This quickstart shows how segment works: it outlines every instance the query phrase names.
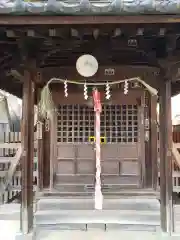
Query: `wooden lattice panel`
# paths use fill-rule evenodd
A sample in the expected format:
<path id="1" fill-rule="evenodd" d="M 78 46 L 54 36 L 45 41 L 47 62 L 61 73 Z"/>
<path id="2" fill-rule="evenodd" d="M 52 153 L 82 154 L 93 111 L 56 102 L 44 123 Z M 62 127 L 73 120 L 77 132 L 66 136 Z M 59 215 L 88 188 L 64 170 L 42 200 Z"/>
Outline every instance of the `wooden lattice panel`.
<path id="1" fill-rule="evenodd" d="M 138 109 L 136 105 L 103 105 L 103 110 L 101 114 L 101 136 L 106 138 L 107 143 L 132 143 L 138 141 Z M 85 105 L 60 105 L 58 112 L 58 142 L 69 143 L 85 143 L 89 142 L 89 137 L 95 136 L 95 114 L 93 108 Z"/>

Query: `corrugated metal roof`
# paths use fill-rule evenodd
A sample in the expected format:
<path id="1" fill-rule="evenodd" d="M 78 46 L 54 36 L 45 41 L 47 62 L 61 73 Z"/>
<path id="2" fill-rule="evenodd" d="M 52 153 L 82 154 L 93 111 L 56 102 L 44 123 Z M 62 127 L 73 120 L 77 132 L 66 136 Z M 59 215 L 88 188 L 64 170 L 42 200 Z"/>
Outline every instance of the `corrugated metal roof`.
<path id="1" fill-rule="evenodd" d="M 5 96 L 1 94 L 0 95 L 0 123 L 7 124 L 9 123 L 9 114 L 7 104 L 7 100 Z"/>
<path id="2" fill-rule="evenodd" d="M 9 124 L 10 130 L 13 131 L 20 131 L 20 127 L 21 111 L 22 107 L 21 106 L 18 102 L 18 98 L 14 96 L 3 91 L 0 91 L 0 123 L 5 124 Z"/>

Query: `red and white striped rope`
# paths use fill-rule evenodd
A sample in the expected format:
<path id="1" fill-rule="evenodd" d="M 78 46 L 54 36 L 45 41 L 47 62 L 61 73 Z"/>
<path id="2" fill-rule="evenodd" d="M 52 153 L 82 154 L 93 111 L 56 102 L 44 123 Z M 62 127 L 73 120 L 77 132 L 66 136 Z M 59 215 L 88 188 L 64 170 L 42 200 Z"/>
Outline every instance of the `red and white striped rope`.
<path id="1" fill-rule="evenodd" d="M 98 111 L 96 111 L 96 175 L 95 192 L 95 209 L 102 209 L 102 202 L 103 200 L 101 188 L 101 154 L 100 137 L 100 112 Z"/>
<path id="2" fill-rule="evenodd" d="M 96 174 L 95 191 L 95 209 L 102 209 L 103 199 L 101 188 L 101 151 L 100 134 L 100 117 L 101 109 L 100 94 L 97 89 L 95 89 L 93 90 L 94 106 L 94 110 L 96 114 L 96 123 L 95 121 L 96 127 Z"/>

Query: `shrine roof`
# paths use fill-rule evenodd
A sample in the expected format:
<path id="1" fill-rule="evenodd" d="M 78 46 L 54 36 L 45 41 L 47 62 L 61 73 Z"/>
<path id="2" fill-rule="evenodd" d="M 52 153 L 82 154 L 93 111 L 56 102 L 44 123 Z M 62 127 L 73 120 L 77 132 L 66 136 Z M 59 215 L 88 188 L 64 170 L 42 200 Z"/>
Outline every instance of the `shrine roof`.
<path id="1" fill-rule="evenodd" d="M 125 0 L 78 0 L 80 1 L 72 0 L 66 0 L 62 1 L 54 0 L 44 0 L 42 1 L 32 0 L 26 1 L 28 0 L 1 0 L 0 7 L 0 14 L 7 14 L 14 15 L 12 14 L 21 15 L 54 15 L 132 15 L 136 14 L 141 15 L 148 14 L 180 14 L 179 4 L 179 0 L 173 0 L 169 1 L 167 0 L 163 1 L 153 0 L 131 0 L 133 1 Z"/>

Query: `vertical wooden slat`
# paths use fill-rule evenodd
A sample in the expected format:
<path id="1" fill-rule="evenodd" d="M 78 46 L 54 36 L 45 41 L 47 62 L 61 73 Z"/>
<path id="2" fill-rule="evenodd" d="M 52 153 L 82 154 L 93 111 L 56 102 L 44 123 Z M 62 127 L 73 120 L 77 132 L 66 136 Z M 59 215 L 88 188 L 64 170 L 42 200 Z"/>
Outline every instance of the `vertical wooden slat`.
<path id="1" fill-rule="evenodd" d="M 161 85 L 160 90 L 160 189 L 161 211 L 161 228 L 163 232 L 166 232 L 170 234 L 173 232 L 174 228 L 173 220 L 172 191 L 173 191 L 172 186 L 172 131 L 171 108 L 171 81 L 169 80 L 164 80 L 164 83 Z"/>
<path id="2" fill-rule="evenodd" d="M 25 71 L 24 73 L 23 96 L 23 107 L 22 130 L 22 146 L 23 150 L 22 163 L 22 182 L 21 189 L 22 193 L 21 214 L 21 229 L 23 234 L 26 234 L 30 232 L 33 227 L 33 162 L 34 144 L 33 140 L 34 136 L 34 85 L 32 81 L 32 76 L 29 71 Z"/>
<path id="3" fill-rule="evenodd" d="M 54 176 L 53 176 L 54 178 L 57 170 L 58 165 L 57 158 L 57 109 L 54 109 L 54 117 L 53 115 L 54 121 L 54 130 L 53 128 L 54 134 L 53 132 L 54 136 L 54 149 L 53 162 L 54 172 Z"/>
<path id="4" fill-rule="evenodd" d="M 49 187 L 50 179 L 50 131 L 45 131 L 44 134 L 44 152 L 43 157 L 44 155 L 43 164 L 43 185 L 45 188 Z"/>
<path id="5" fill-rule="evenodd" d="M 37 127 L 37 132 L 39 127 L 40 127 L 41 133 L 42 134 L 41 136 L 37 136 L 38 138 L 37 142 L 38 146 L 37 150 L 38 164 L 37 162 L 38 168 L 38 178 L 37 183 L 38 181 L 38 187 L 40 191 L 43 189 L 43 177 L 44 159 L 44 137 L 45 137 L 44 133 L 45 129 L 44 124 L 40 118 L 39 109 L 38 112 L 37 121 L 38 119 Z M 38 103 L 40 99 L 41 89 L 37 89 L 37 97 Z M 40 123 L 40 126 L 38 126 L 39 125 Z"/>
<path id="6" fill-rule="evenodd" d="M 56 156 L 57 142 L 57 117 L 55 109 L 53 109 L 51 114 L 50 121 L 50 189 L 53 189 L 54 185 L 55 168 L 57 159 L 56 160 L 55 154 Z"/>
<path id="7" fill-rule="evenodd" d="M 158 139 L 157 132 L 157 97 L 155 96 L 151 96 L 150 99 L 150 142 L 149 140 L 150 148 L 150 156 L 152 165 L 152 184 L 154 189 L 158 188 L 157 187 L 158 173 L 158 167 L 157 163 L 158 157 L 157 151 L 158 153 L 157 144 L 157 137 Z"/>
<path id="8" fill-rule="evenodd" d="M 145 97 L 145 108 L 144 112 L 145 124 L 145 167 L 146 171 L 145 180 L 145 187 L 152 187 L 152 162 L 150 152 L 151 151 L 150 144 L 150 122 L 151 114 L 150 116 L 151 104 L 151 96 L 149 92 L 146 92 Z"/>
<path id="9" fill-rule="evenodd" d="M 139 129 L 139 140 L 138 138 L 139 146 L 139 157 L 141 173 L 140 175 L 141 177 L 141 187 L 144 187 L 145 183 L 146 170 L 145 167 L 145 136 L 144 121 L 144 117 L 145 99 L 145 95 L 143 94 L 140 101 L 139 112 L 138 110 L 139 119 L 138 123 Z"/>

